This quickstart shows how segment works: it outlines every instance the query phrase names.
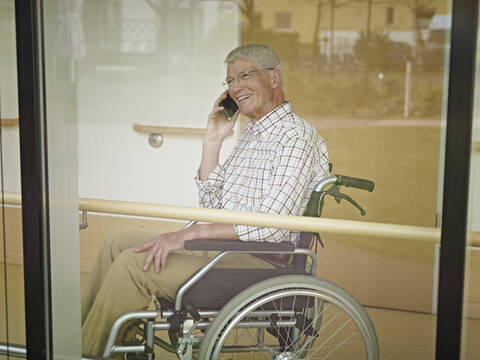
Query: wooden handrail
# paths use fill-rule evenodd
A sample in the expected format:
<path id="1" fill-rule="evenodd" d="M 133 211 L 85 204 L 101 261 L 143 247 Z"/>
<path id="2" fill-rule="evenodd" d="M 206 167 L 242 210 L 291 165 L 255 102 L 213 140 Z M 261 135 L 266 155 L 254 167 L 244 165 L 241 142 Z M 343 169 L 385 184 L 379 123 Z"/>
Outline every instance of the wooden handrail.
<path id="1" fill-rule="evenodd" d="M 167 126 L 143 125 L 138 124 L 134 124 L 132 129 L 138 132 L 149 134 L 168 134 L 185 135 L 202 136 L 206 134 L 206 129 L 202 128 L 175 127 Z"/>
<path id="2" fill-rule="evenodd" d="M 93 212 L 117 214 L 188 220 L 219 223 L 257 226 L 278 228 L 311 232 L 334 233 L 350 234 L 397 238 L 408 238 L 412 231 L 416 237 L 426 241 L 436 242 L 439 238 L 439 229 L 433 228 L 386 224 L 356 221 L 319 218 L 258 213 L 253 213 L 225 210 L 168 205 L 163 205 L 92 199 L 80 199 L 80 209 Z"/>
<path id="3" fill-rule="evenodd" d="M 5 204 L 12 205 L 21 205 L 21 195 L 20 193 L 12 192 L 4 192 L 3 195 L 3 199 L 5 203 Z"/>
<path id="4" fill-rule="evenodd" d="M 475 141 L 473 142 L 472 151 L 480 151 L 480 141 Z"/>
<path id="5" fill-rule="evenodd" d="M 19 122 L 19 119 L 17 118 L 2 118 L 1 121 L 1 126 L 18 126 Z"/>
<path id="6" fill-rule="evenodd" d="M 349 235 L 368 236 L 370 237 L 421 241 L 433 243 L 440 243 L 440 232 L 438 228 L 359 221 L 295 216 L 240 212 L 236 211 L 179 206 L 107 200 L 79 198 L 79 210 L 91 212 L 170 219 L 191 220 L 216 223 L 245 225 L 278 228 L 311 232 L 331 233 Z M 7 204 L 17 205 L 21 204 L 20 194 L 5 192 L 4 199 Z M 480 247 L 480 232 L 471 232 L 471 246 Z"/>
<path id="7" fill-rule="evenodd" d="M 141 133 L 150 134 L 162 134 L 160 135 L 168 134 L 183 135 L 200 136 L 204 136 L 206 133 L 206 128 L 175 127 L 169 126 L 145 125 L 135 124 L 131 127 L 136 131 Z M 231 131 L 229 135 L 230 136 L 234 133 Z"/>

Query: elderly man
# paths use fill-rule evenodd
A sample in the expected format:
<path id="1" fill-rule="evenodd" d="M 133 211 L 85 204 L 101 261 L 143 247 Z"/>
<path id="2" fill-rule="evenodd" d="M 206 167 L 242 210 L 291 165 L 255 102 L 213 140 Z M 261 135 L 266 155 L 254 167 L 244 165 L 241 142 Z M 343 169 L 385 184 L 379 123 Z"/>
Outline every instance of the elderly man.
<path id="1" fill-rule="evenodd" d="M 315 184 L 328 173 L 328 160 L 325 142 L 319 137 L 315 129 L 293 113 L 289 102 L 285 101 L 280 60 L 272 49 L 264 45 L 246 45 L 232 50 L 226 59 L 227 73 L 225 84 L 227 88 L 215 102 L 208 119 L 207 129 L 203 144 L 202 160 L 196 178 L 202 207 L 290 215 L 301 215 Z M 109 331 L 115 319 L 123 313 L 149 307 L 152 296 L 173 300 L 177 290 L 185 280 L 210 260 L 210 256 L 183 250 L 184 241 L 195 239 L 230 239 L 242 241 L 297 242 L 300 233 L 294 231 L 238 225 L 212 224 L 198 224 L 176 232 L 161 234 L 138 232 L 115 232 L 107 238 L 95 264 L 82 300 L 82 334 L 83 350 L 84 354 L 101 355 Z M 270 268 L 284 265 L 281 258 L 244 255 L 228 256 L 218 267 Z M 232 153 L 223 164 L 219 164 L 219 154 L 223 141 L 232 130 L 240 114 L 250 118 L 245 131 L 240 137 Z M 237 103 L 238 109 L 230 119 L 226 117 L 222 103 L 228 94 Z"/>

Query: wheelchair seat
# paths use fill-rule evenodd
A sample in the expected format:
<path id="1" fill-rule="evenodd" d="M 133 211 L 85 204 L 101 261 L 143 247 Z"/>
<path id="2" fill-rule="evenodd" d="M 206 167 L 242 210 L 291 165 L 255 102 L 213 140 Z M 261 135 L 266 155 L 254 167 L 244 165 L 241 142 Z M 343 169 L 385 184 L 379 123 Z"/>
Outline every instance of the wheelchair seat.
<path id="1" fill-rule="evenodd" d="M 285 264 L 285 267 L 277 267 L 272 269 L 214 268 L 209 271 L 186 291 L 182 299 L 182 308 L 199 308 L 207 310 L 218 309 L 222 307 L 236 295 L 245 289 L 261 281 L 278 276 L 293 275 L 309 275 L 306 269 L 306 259 L 305 255 L 295 255 L 294 260 L 289 264 Z M 231 252 L 238 251 L 250 253 L 261 252 L 270 252 L 274 251 L 278 254 L 294 251 L 297 248 L 309 248 L 313 234 L 301 232 L 299 243 L 296 247 L 293 243 L 282 242 L 278 243 L 252 242 L 244 242 L 233 240 L 205 240 L 185 241 L 185 250 L 227 251 Z"/>

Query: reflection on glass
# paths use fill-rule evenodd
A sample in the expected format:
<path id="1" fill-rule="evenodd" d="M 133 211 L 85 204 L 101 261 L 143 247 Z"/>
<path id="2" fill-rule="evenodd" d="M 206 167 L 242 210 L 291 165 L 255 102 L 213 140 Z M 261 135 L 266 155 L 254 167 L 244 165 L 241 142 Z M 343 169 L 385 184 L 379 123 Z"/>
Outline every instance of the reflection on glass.
<path id="1" fill-rule="evenodd" d="M 464 298 L 462 335 L 462 354 L 461 358 L 468 360 L 477 358 L 480 350 L 480 346 L 478 343 L 478 338 L 480 334 L 480 293 L 478 285 L 480 278 L 480 171 L 480 105 L 478 101 L 478 92 L 480 89 L 480 74 L 478 70 L 480 65 L 480 42 L 477 42 L 477 51 L 474 98 L 473 122 L 470 167 L 468 211 L 466 260 L 465 273 Z"/>
<path id="2" fill-rule="evenodd" d="M 79 197 L 155 203 L 198 206 L 197 192 L 193 179 L 198 166 L 202 137 L 188 134 L 188 129 L 195 131 L 204 129 L 214 101 L 224 91 L 222 84 L 225 78 L 224 57 L 240 41 L 239 10 L 236 3 L 231 1 L 148 1 L 125 0 L 121 1 L 84 1 L 81 11 L 82 31 L 85 53 L 78 57 L 75 63 L 76 68 L 79 170 Z M 163 232 L 179 229 L 183 222 L 94 214 L 88 213 L 88 228 L 80 232 L 82 282 L 83 286 L 100 246 L 109 233 L 115 230 L 127 229 Z M 186 132 L 175 134 L 164 134 L 163 144 L 158 148 L 149 147 L 148 135 L 132 131 L 133 124 L 162 126 L 169 128 L 188 128 Z M 225 157 L 231 149 L 238 133 L 225 140 Z M 163 353 L 156 356 L 164 358 Z"/>
<path id="3" fill-rule="evenodd" d="M 9 344 L 8 327 L 8 317 L 7 288 L 6 273 L 7 275 L 6 248 L 6 240 L 3 234 L 4 234 L 5 225 L 4 222 L 4 204 L 2 203 L 0 214 L 1 218 L 0 223 L 2 236 L 0 238 L 1 242 L 0 249 L 1 264 L 0 271 L 0 344 Z M 0 124 L 0 157 L 2 154 L 2 148 L 3 148 L 1 140 L 1 128 L 2 124 Z M 3 160 L 0 164 L 0 174 L 4 173 L 3 172 Z M 3 196 L 3 181 L 1 187 L 1 191 Z M 1 116 L 0 119 L 1 122 Z"/>
<path id="4" fill-rule="evenodd" d="M 192 181 L 192 171 L 198 164 L 198 147 L 202 137 L 167 136 L 159 151 L 149 151 L 147 136 L 132 132 L 133 124 L 203 129 L 214 100 L 223 90 L 224 70 L 222 60 L 229 49 L 238 42 L 238 10 L 234 2 L 202 1 L 125 1 L 85 1 L 82 10 L 83 39 L 86 53 L 78 58 L 77 84 L 79 147 L 80 195 L 85 197 L 189 205 L 197 204 L 195 187 Z M 171 191 L 180 181 L 184 190 L 177 192 Z M 124 188 L 125 183 L 135 183 L 127 193 Z M 125 180 L 112 182 L 112 177 Z M 233 145 L 234 137 L 228 140 Z"/>
<path id="5" fill-rule="evenodd" d="M 12 201 L 12 197 L 17 198 L 20 191 L 20 176 L 18 116 L 15 40 L 14 1 L 0 1 L 0 64 L 0 147 L 1 161 L 0 166 L 2 199 L 0 215 L 0 343 L 19 344 L 25 344 L 25 322 L 23 278 L 23 256 L 21 226 L 22 228 L 21 209 L 18 205 L 19 201 Z M 6 358 L 0 354 L 0 359 Z"/>

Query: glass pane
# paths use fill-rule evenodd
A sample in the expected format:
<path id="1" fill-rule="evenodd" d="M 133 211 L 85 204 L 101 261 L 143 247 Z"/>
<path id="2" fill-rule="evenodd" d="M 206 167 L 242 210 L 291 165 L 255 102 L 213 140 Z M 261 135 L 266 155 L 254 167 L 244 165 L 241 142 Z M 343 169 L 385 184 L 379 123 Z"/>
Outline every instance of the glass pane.
<path id="1" fill-rule="evenodd" d="M 444 1 L 416 2 L 383 2 L 367 1 L 354 3 L 313 1 L 289 2 L 256 1 L 252 17 L 244 17 L 244 42 L 262 42 L 276 48 L 284 62 L 287 94 L 297 113 L 315 126 L 327 142 L 334 173 L 372 179 L 377 184 L 373 194 L 352 190 L 348 191 L 367 211 L 365 218 L 349 203 L 326 202 L 325 217 L 384 223 L 434 227 L 437 208 L 438 175 L 443 165 L 439 156 L 441 150 L 442 94 L 447 92 L 443 81 L 447 77 L 446 57 L 450 9 Z M 366 307 L 376 328 L 380 345 L 380 358 L 434 358 L 436 315 L 436 280 L 438 246 L 415 238 L 398 240 L 391 237 L 324 235 L 325 248 L 319 251 L 319 275 L 344 287 Z M 292 28 L 285 33 L 273 16 L 277 10 L 290 11 Z"/>
<path id="2" fill-rule="evenodd" d="M 383 2 L 367 1 L 354 3 L 312 1 L 288 2 L 256 1 L 251 17 L 243 17 L 244 42 L 266 43 L 276 48 L 284 62 L 287 94 L 297 113 L 315 126 L 327 142 L 334 173 L 372 179 L 377 184 L 373 194 L 352 190 L 348 191 L 367 211 L 365 218 L 349 203 L 326 202 L 325 217 L 395 224 L 434 227 L 437 208 L 438 175 L 442 170 L 441 127 L 446 87 L 444 82 L 448 69 L 445 54 L 448 50 L 449 8 L 444 1 L 414 2 Z M 380 346 L 380 358 L 434 358 L 436 315 L 436 284 L 438 246 L 415 238 L 397 240 L 393 237 L 324 235 L 325 248 L 319 251 L 319 275 L 344 287 L 366 307 L 377 330 Z M 286 34 L 273 15 L 277 10 L 290 11 L 292 27 Z"/>
<path id="3" fill-rule="evenodd" d="M 198 194 L 193 179 L 201 159 L 202 133 L 215 100 L 223 90 L 221 84 L 226 75 L 223 60 L 230 50 L 241 44 L 260 43 L 270 45 L 281 58 L 286 95 L 296 113 L 312 125 L 326 141 L 334 173 L 370 179 L 377 183 L 373 193 L 343 188 L 368 212 L 365 217 L 345 200 L 338 204 L 330 198 L 326 202 L 324 217 L 385 224 L 435 227 L 442 185 L 438 181 L 442 168 L 442 119 L 445 102 L 450 8 L 444 0 L 410 2 L 281 0 L 205 1 L 104 0 L 78 2 L 72 10 L 70 33 L 74 41 L 71 47 L 56 49 L 69 54 L 76 88 L 76 112 L 78 128 L 78 181 L 80 198 L 146 203 L 197 206 Z M 382 237 L 327 234 L 322 237 L 326 247 L 318 249 L 318 275 L 347 289 L 367 310 L 377 331 L 381 358 L 434 358 L 438 245 L 417 238 L 397 239 L 394 235 Z M 132 216 L 127 211 L 108 211 L 88 214 L 88 227 L 80 232 L 82 293 L 93 303 L 96 292 L 87 281 L 102 246 L 118 235 L 108 236 L 115 230 L 137 230 L 160 233 L 181 229 L 185 222 Z M 103 344 L 112 321 L 105 325 L 94 321 L 83 333 L 84 349 L 93 337 Z M 220 162 L 228 156 L 248 121 L 245 115 L 223 145 Z M 163 137 L 149 139 L 149 134 L 159 132 Z M 144 131 L 146 125 L 163 127 Z M 169 356 L 157 348 L 162 359 Z M 139 301 L 138 310 L 146 306 Z M 99 353 L 100 344 L 93 351 Z"/>
<path id="4" fill-rule="evenodd" d="M 43 140 L 47 151 L 45 162 L 49 165 L 45 183 L 48 190 L 48 222 L 49 252 L 48 267 L 50 279 L 51 321 L 53 354 L 55 358 L 79 358 L 81 353 L 80 322 L 80 266 L 78 224 L 78 209 L 77 124 L 77 60 L 83 50 L 81 11 L 82 11 L 83 1 L 64 1 L 51 0 L 42 2 L 43 24 L 43 53 L 43 89 L 45 120 L 44 129 L 46 136 Z"/>
<path id="5" fill-rule="evenodd" d="M 192 206 L 198 206 L 198 192 L 193 179 L 199 163 L 203 132 L 206 126 L 206 120 L 215 100 L 223 90 L 222 83 L 225 78 L 224 56 L 240 41 L 240 9 L 233 1 L 125 1 L 85 1 L 82 8 L 82 42 L 78 43 L 76 56 L 77 72 L 79 192 L 80 198 Z M 82 289 L 84 298 L 92 298 L 87 279 L 105 239 L 115 230 L 131 230 L 160 233 L 181 229 L 185 222 L 166 219 L 152 219 L 120 214 L 102 214 L 88 213 L 88 227 L 80 232 Z M 90 326 L 87 319 L 82 332 L 84 353 L 101 354 L 112 322 L 100 329 L 96 319 Z M 160 126 L 165 128 L 157 131 L 163 135 L 163 142 L 159 148 L 149 145 L 149 134 L 132 129 L 133 125 L 142 126 Z M 230 153 L 239 131 L 237 126 L 233 135 L 226 139 L 222 148 L 221 160 Z M 102 337 L 102 345 L 93 348 L 89 344 Z M 163 359 L 170 358 L 163 352 L 156 356 Z M 164 331 L 157 334 L 165 339 Z M 144 306 L 139 302 L 137 311 Z"/>
<path id="6" fill-rule="evenodd" d="M 480 177 L 480 104 L 478 101 L 478 92 L 480 89 L 480 43 L 477 42 L 477 48 L 475 82 L 473 121 L 470 174 L 469 193 L 468 226 L 467 226 L 468 232 L 466 254 L 465 281 L 464 304 L 464 315 L 462 333 L 462 359 L 475 359 L 478 355 L 480 348 L 477 340 L 480 333 L 480 295 L 478 286 L 480 271 Z"/>
<path id="7" fill-rule="evenodd" d="M 0 1 L 0 64 L 0 117 L 1 121 L 0 142 L 1 161 L 0 165 L 2 200 L 0 215 L 1 232 L 0 237 L 0 268 L 0 343 L 17 344 L 25 345 L 25 323 L 23 274 L 22 224 L 20 194 L 20 153 L 19 142 L 16 57 L 14 1 Z"/>

